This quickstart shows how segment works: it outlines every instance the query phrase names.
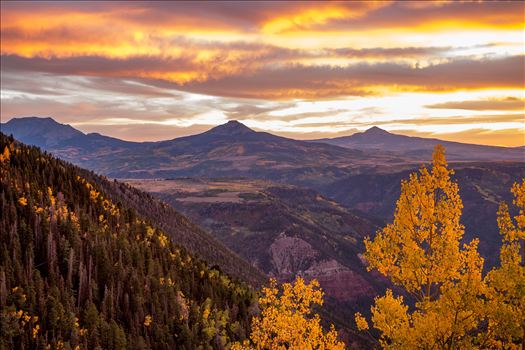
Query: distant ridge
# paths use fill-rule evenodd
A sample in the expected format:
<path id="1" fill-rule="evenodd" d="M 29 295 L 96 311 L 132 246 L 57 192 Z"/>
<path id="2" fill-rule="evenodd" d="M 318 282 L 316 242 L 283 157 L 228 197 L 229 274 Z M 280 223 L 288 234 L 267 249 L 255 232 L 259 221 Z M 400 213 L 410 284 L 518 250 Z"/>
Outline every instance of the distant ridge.
<path id="1" fill-rule="evenodd" d="M 419 159 L 429 159 L 434 147 L 438 144 L 445 146 L 448 160 L 511 160 L 525 161 L 525 147 L 505 147 L 481 145 L 447 141 L 434 138 L 425 138 L 402 135 L 391 133 L 374 125 L 366 131 L 347 136 L 314 140 L 310 142 L 318 142 L 330 144 L 351 149 L 368 150 L 376 150 Z"/>
<path id="2" fill-rule="evenodd" d="M 393 134 L 376 127 L 351 136 L 311 141 L 301 141 L 252 130 L 235 119 L 202 133 L 163 141 L 151 142 L 130 142 L 98 134 L 85 134 L 68 125 L 60 124 L 50 118 L 15 118 L 2 125 L 2 131 L 28 144 L 36 145 L 64 159 L 107 176 L 118 178 L 219 177 L 239 176 L 287 182 L 298 185 L 325 184 L 358 172 L 391 171 L 391 167 L 406 166 L 416 166 L 430 159 L 434 146 L 439 143 L 447 147 L 447 160 L 452 161 L 525 161 L 525 149 L 474 145 Z"/>

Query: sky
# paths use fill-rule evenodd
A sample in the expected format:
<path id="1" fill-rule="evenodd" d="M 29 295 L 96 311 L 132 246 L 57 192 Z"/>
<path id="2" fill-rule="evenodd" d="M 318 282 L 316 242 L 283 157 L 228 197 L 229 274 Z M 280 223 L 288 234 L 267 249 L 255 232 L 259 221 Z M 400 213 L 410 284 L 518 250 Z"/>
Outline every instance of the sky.
<path id="1" fill-rule="evenodd" d="M 96 132 L 128 140 L 162 140 L 198 133 L 234 118 L 255 129 L 298 139 L 309 139 L 349 135 L 376 126 L 395 133 L 490 145 L 525 146 L 525 2 L 372 1 L 324 2 L 218 2 L 100 2 L 1 2 L 1 119 L 3 123 L 15 117 L 34 116 L 50 117 L 86 132 Z"/>

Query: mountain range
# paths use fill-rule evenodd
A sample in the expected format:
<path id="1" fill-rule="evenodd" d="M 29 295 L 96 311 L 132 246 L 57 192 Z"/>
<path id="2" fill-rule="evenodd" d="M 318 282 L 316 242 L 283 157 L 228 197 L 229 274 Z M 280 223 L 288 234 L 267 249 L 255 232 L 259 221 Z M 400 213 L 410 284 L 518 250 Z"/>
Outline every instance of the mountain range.
<path id="1" fill-rule="evenodd" d="M 202 176 L 244 176 L 287 181 L 293 179 L 299 182 L 327 181 L 345 175 L 358 166 L 374 167 L 374 164 L 387 162 L 402 163 L 401 159 L 397 160 L 367 152 L 350 150 L 332 145 L 293 140 L 266 133 L 253 131 L 237 121 L 231 121 L 201 134 L 156 142 L 128 142 L 95 134 L 86 134 L 73 132 L 70 126 L 57 123 L 51 119 L 31 118 L 13 119 L 2 125 L 2 131 L 7 134 L 13 134 L 16 138 L 25 143 L 39 146 L 54 154 L 75 164 L 115 178 L 151 178 L 185 176 L 197 177 Z"/>
<path id="2" fill-rule="evenodd" d="M 68 125 L 60 124 L 50 118 L 13 118 L 1 126 L 4 134 L 12 134 L 22 142 L 39 146 L 66 160 L 111 177 L 122 178 L 161 178 L 182 176 L 203 177 L 240 176 L 267 179 L 306 185 L 328 183 L 347 176 L 365 172 L 391 172 L 393 168 L 419 164 L 430 159 L 431 151 L 437 142 L 451 148 L 447 154 L 449 161 L 524 161 L 525 151 L 521 148 L 511 148 L 465 144 L 391 134 L 374 126 L 365 132 L 346 137 L 308 142 L 281 137 L 267 133 L 254 131 L 237 121 L 231 121 L 200 134 L 155 142 L 129 142 L 95 133 L 85 134 Z"/>
<path id="3" fill-rule="evenodd" d="M 464 217 L 468 237 L 480 233 L 487 239 L 480 244 L 489 259 L 493 252 L 492 243 L 498 244 L 499 239 L 495 218 L 495 210 L 500 200 L 508 200 L 508 190 L 513 182 L 525 177 L 525 149 L 475 145 L 398 135 L 373 127 L 364 132 L 340 138 L 309 141 L 300 141 L 255 131 L 236 121 L 230 121 L 200 134 L 155 142 L 130 142 L 94 133 L 87 134 L 49 118 L 13 118 L 1 126 L 2 132 L 13 135 L 22 142 L 39 146 L 61 158 L 109 177 L 134 179 L 190 177 L 195 178 L 245 177 L 301 186 L 313 190 L 346 206 L 385 221 L 391 219 L 401 180 L 431 158 L 431 150 L 438 142 L 446 146 L 448 159 L 455 170 L 465 202 Z M 487 214 L 476 215 L 479 211 Z"/>
<path id="4" fill-rule="evenodd" d="M 391 133 L 374 126 L 364 132 L 342 137 L 313 140 L 313 142 L 325 143 L 339 146 L 351 149 L 385 151 L 395 154 L 422 160 L 426 160 L 430 159 L 434 148 L 437 144 L 443 145 L 447 151 L 447 159 L 457 161 L 477 161 L 507 160 L 519 160 L 523 161 L 525 157 L 523 150 L 524 146 L 511 148 L 461 143 L 441 140 L 434 138 L 413 137 Z"/>

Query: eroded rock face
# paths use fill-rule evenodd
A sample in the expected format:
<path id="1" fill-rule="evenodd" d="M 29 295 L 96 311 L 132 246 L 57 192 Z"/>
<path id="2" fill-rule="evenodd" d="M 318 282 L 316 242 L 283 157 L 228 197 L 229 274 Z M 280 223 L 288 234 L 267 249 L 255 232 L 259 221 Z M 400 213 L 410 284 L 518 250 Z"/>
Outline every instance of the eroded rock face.
<path id="1" fill-rule="evenodd" d="M 269 252 L 274 269 L 273 273 L 278 276 L 296 275 L 302 271 L 305 271 L 315 263 L 315 259 L 318 254 L 309 243 L 299 238 L 287 236 L 283 233 L 277 237 L 269 248 Z"/>
<path id="2" fill-rule="evenodd" d="M 370 283 L 361 276 L 347 267 L 343 266 L 334 260 L 330 260 L 314 265 L 306 276 L 309 279 L 317 279 L 326 294 L 327 295 L 341 301 L 352 301 L 366 296 L 370 296 L 375 294 L 374 290 Z"/>
<path id="3" fill-rule="evenodd" d="M 272 272 L 279 280 L 284 281 L 292 280 L 297 276 L 301 276 L 308 280 L 317 279 L 326 294 L 335 299 L 342 301 L 350 301 L 374 294 L 374 289 L 366 279 L 334 259 L 324 260 L 320 259 L 320 253 L 310 244 L 302 239 L 281 233 L 274 241 L 269 248 L 269 253 L 274 270 Z"/>

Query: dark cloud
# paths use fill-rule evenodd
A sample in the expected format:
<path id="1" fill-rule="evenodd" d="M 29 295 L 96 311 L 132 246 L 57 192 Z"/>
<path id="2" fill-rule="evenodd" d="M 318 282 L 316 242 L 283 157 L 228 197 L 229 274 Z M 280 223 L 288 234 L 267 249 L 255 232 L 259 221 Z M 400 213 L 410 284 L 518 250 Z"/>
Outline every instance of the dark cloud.
<path id="1" fill-rule="evenodd" d="M 343 48 L 333 49 L 332 52 L 337 56 L 364 58 L 407 58 L 420 57 L 442 55 L 454 49 L 453 47 L 402 47 L 398 48 L 367 48 L 363 49 L 347 48 Z"/>
<path id="2" fill-rule="evenodd" d="M 246 104 L 242 103 L 232 108 L 223 107 L 226 116 L 230 119 L 240 120 L 249 119 L 256 119 L 258 120 L 273 119 L 267 115 L 274 111 L 295 107 L 296 103 L 283 103 L 267 105 Z"/>
<path id="3" fill-rule="evenodd" d="M 38 57 L 28 58 L 15 55 L 1 55 L 2 70 L 9 71 L 26 71 L 41 72 L 64 75 L 98 76 L 136 77 L 145 72 L 175 73 L 178 72 L 183 72 L 197 68 L 193 63 L 194 56 L 189 54 L 178 57 L 138 56 L 126 58 L 109 58 L 101 56 L 79 56 L 59 58 L 54 57 L 48 58 Z"/>
<path id="4" fill-rule="evenodd" d="M 181 93 L 171 90 L 167 90 L 133 81 L 124 79 L 108 77 L 93 77 L 61 76 L 45 73 L 33 73 L 29 76 L 22 74 L 18 74 L 14 71 L 10 72 L 2 72 L 2 88 L 6 90 L 33 95 L 52 96 L 65 96 L 70 95 L 73 90 L 79 90 L 85 93 L 91 91 L 94 93 L 99 93 L 103 92 L 128 95 L 140 98 L 147 97 L 145 98 L 168 97 L 177 100 L 182 98 Z M 40 84 L 34 84 L 34 80 L 38 80 Z"/>
<path id="5" fill-rule="evenodd" d="M 245 1 L 134 1 L 127 2 L 115 1 L 93 2 L 82 1 L 74 2 L 48 2 L 42 1 L 2 2 L 2 11 L 12 13 L 32 11 L 31 12 L 43 15 L 77 13 L 88 13 L 96 15 L 109 15 L 116 19 L 122 20 L 132 23 L 154 27 L 163 26 L 174 27 L 186 25 L 193 27 L 197 25 L 202 28 L 232 28 L 246 30 L 256 30 L 266 22 L 276 17 L 289 16 L 308 10 L 328 8 L 336 6 L 349 8 L 352 13 L 365 13 L 369 10 L 377 7 L 377 5 L 367 1 L 354 2 L 350 5 L 341 2 L 307 1 L 309 2 Z"/>

